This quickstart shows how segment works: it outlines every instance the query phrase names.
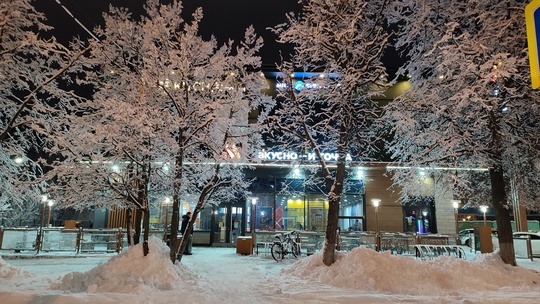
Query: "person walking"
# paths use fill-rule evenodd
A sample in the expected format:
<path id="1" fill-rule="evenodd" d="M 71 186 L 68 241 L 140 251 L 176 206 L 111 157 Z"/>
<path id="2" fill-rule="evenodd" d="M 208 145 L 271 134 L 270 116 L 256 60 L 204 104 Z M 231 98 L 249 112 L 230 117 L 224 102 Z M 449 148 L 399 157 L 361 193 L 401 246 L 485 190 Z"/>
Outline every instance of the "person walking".
<path id="1" fill-rule="evenodd" d="M 191 212 L 187 212 L 186 214 L 182 216 L 181 229 L 180 231 L 183 237 L 186 230 L 190 221 L 192 213 Z M 184 255 L 192 255 L 192 236 L 193 232 L 192 230 L 190 234 L 188 237 L 188 242 L 184 252 Z"/>

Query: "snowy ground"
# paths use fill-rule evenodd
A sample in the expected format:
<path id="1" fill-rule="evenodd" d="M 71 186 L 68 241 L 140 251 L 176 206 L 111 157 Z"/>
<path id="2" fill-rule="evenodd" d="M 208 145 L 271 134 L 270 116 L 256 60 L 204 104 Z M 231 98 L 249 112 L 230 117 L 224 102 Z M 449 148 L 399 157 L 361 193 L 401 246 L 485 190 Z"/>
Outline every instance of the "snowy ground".
<path id="1" fill-rule="evenodd" d="M 230 303 L 450 303 L 538 303 L 540 296 L 540 260 L 518 260 L 519 267 L 511 267 L 503 264 L 495 254 L 468 256 L 466 261 L 448 256 L 425 262 L 409 256 L 395 256 L 366 249 L 359 248 L 347 253 L 339 253 L 336 263 L 331 267 L 322 266 L 320 254 L 295 260 L 287 259 L 277 263 L 268 256 L 250 256 L 236 255 L 236 248 L 216 248 L 194 247 L 194 255 L 184 257 L 181 264 L 173 265 L 168 258 L 168 249 L 157 237 L 150 240 L 151 254 L 144 258 L 140 246 L 133 247 L 119 255 L 71 258 L 62 257 L 46 258 L 44 253 L 38 258 L 14 258 L 5 253 L 0 261 L 0 303 L 62 304 L 73 303 L 215 303 L 226 301 Z"/>

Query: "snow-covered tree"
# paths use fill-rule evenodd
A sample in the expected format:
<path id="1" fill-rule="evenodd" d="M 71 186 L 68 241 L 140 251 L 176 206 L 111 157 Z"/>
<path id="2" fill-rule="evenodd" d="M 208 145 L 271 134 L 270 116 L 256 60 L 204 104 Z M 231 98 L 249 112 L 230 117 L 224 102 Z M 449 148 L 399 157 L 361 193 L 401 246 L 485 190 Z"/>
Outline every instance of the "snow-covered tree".
<path id="1" fill-rule="evenodd" d="M 509 191 L 519 191 L 522 195 L 521 203 L 529 208 L 537 209 L 539 201 L 537 191 L 531 192 L 538 180 L 539 132 L 540 105 L 538 93 L 531 89 L 527 57 L 524 9 L 527 2 L 506 0 L 498 1 L 419 1 L 410 0 L 396 2 L 390 18 L 391 22 L 399 26 L 398 45 L 408 60 L 399 73 L 410 76 L 412 89 L 389 105 L 383 118 L 391 124 L 393 137 L 389 148 L 396 162 L 407 165 L 411 170 L 401 169 L 395 171 L 395 182 L 402 186 L 404 196 L 415 196 L 416 169 L 422 168 L 432 172 L 435 177 L 453 191 L 454 198 L 466 201 L 469 206 L 491 204 L 495 209 L 501 256 L 504 262 L 515 265 L 510 213 Z M 518 189 L 509 189 L 511 177 L 516 179 Z M 474 169 L 485 169 L 484 173 Z"/>
<path id="2" fill-rule="evenodd" d="M 74 110 L 71 124 L 62 132 L 60 151 L 64 157 L 57 165 L 56 175 L 66 202 L 79 206 L 83 196 L 91 206 L 100 200 L 103 206 L 118 205 L 126 207 L 134 203 L 148 218 L 149 196 L 172 192 L 173 208 L 171 227 L 171 260 L 176 260 L 175 243 L 179 220 L 179 201 L 191 197 L 198 197 L 192 217 L 193 224 L 202 208 L 245 195 L 244 191 L 248 185 L 242 176 L 249 150 L 258 140 L 254 125 L 247 124 L 249 111 L 259 110 L 263 118 L 267 107 L 272 107 L 272 99 L 261 94 L 265 78 L 257 71 L 262 63 L 256 54 L 262 45 L 262 40 L 256 36 L 252 28 L 247 28 L 244 40 L 237 46 L 232 40 L 220 46 L 214 38 L 206 40 L 198 35 L 198 26 L 203 16 L 201 9 L 197 9 L 188 23 L 181 18 L 182 5 L 179 0 L 163 6 L 156 0 L 150 0 L 146 3 L 144 16 L 134 18 L 127 9 L 111 7 L 110 12 L 104 15 L 105 25 L 95 31 L 99 40 L 91 43 L 92 50 L 79 83 L 93 87 L 95 92 L 88 102 Z M 110 169 L 112 164 L 125 169 L 115 172 Z M 69 168 L 85 168 L 82 175 Z M 184 236 L 182 249 L 189 239 Z M 192 232 L 190 224 L 185 236 Z"/>
<path id="3" fill-rule="evenodd" d="M 79 98 L 66 88 L 67 83 L 59 84 L 64 77 L 76 69 L 75 65 L 81 53 L 73 51 L 58 43 L 48 32 L 51 28 L 45 24 L 45 17 L 33 8 L 31 0 L 7 0 L 0 3 L 0 109 L 0 202 L 0 211 L 14 224 L 18 221 L 36 218 L 36 211 L 42 209 L 37 206 L 41 201 L 40 197 L 45 191 L 45 184 L 41 179 L 43 175 L 43 161 L 38 157 L 42 147 L 50 142 L 47 129 L 50 122 L 62 119 L 66 106 Z"/>
<path id="4" fill-rule="evenodd" d="M 385 1 L 334 0 L 302 1 L 303 9 L 299 17 L 289 13 L 287 23 L 273 28 L 279 36 L 278 42 L 293 44 L 295 52 L 292 63 L 284 63 L 281 67 L 283 87 L 278 98 L 280 102 L 273 116 L 268 118 L 269 136 L 280 149 L 289 148 L 299 151 L 312 150 L 317 156 L 318 166 L 313 172 L 313 176 L 319 179 L 318 184 L 325 184 L 320 190 L 328 196 L 329 206 L 323 257 L 324 265 L 330 265 L 334 262 L 340 200 L 345 185 L 347 158 L 348 153 L 358 161 L 367 160 L 376 155 L 373 143 L 377 136 L 376 131 L 377 105 L 372 99 L 373 95 L 382 92 L 380 84 L 386 76 L 385 68 L 380 60 L 388 40 L 388 34 L 383 28 L 382 12 L 386 4 Z M 292 74 L 295 70 L 314 76 L 301 79 L 306 85 L 302 88 L 295 87 Z M 332 169 L 333 165 L 321 156 L 326 152 L 338 152 L 337 169 Z"/>

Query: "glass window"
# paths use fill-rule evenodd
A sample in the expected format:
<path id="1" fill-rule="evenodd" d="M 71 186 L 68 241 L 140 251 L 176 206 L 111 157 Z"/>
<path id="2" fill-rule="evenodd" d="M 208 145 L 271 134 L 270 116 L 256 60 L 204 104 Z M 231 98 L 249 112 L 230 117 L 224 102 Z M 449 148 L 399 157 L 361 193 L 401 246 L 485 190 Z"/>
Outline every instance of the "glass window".
<path id="1" fill-rule="evenodd" d="M 230 238 L 232 243 L 236 243 L 237 237 L 241 235 L 242 220 L 243 207 L 237 207 L 233 206 L 232 208 L 231 206 L 231 217 L 232 215 L 231 223 L 232 221 L 231 228 L 231 234 Z"/>
<path id="2" fill-rule="evenodd" d="M 307 202 L 308 210 L 307 214 L 308 224 L 306 230 L 319 231 L 326 231 L 326 225 L 328 206 L 328 201 L 326 195 L 320 194 L 308 194 L 307 197 Z"/>
<path id="3" fill-rule="evenodd" d="M 274 230 L 274 220 L 275 216 L 274 211 L 274 198 L 272 194 L 257 193 L 255 196 L 248 198 L 246 204 L 246 209 L 248 210 L 246 213 L 246 231 L 251 232 L 251 227 L 253 221 L 255 230 Z M 255 200 L 255 204 L 253 204 L 253 200 Z"/>
<path id="4" fill-rule="evenodd" d="M 225 207 L 219 207 L 214 210 L 216 224 L 214 232 L 214 242 L 221 243 L 225 242 L 226 240 L 226 226 L 227 208 Z"/>
<path id="5" fill-rule="evenodd" d="M 211 229 L 211 220 L 212 212 L 211 208 L 206 208 L 202 210 L 201 211 L 198 217 L 195 228 L 198 230 L 205 230 L 210 231 Z"/>
<path id="6" fill-rule="evenodd" d="M 420 234 L 437 233 L 437 229 L 434 215 L 435 211 L 434 202 L 434 197 L 413 197 L 403 208 L 404 220 L 403 218 L 404 232 L 412 232 Z"/>
<path id="7" fill-rule="evenodd" d="M 180 221 L 182 220 L 182 216 L 186 214 L 187 212 L 191 212 L 193 213 L 194 208 L 195 210 L 197 198 L 195 197 L 187 197 L 186 199 L 181 201 L 179 207 L 179 213 Z M 196 221 L 193 228 L 195 230 L 201 230 L 201 218 L 202 214 L 198 214 Z"/>
<path id="8" fill-rule="evenodd" d="M 305 226 L 305 202 L 302 196 L 298 195 L 277 195 L 276 217 L 276 221 L 275 230 L 304 230 Z"/>
<path id="9" fill-rule="evenodd" d="M 364 231 L 364 214 L 363 209 L 364 205 L 363 200 L 363 196 L 359 194 L 355 194 L 351 195 L 344 195 L 340 203 L 340 207 L 338 225 L 341 231 Z"/>

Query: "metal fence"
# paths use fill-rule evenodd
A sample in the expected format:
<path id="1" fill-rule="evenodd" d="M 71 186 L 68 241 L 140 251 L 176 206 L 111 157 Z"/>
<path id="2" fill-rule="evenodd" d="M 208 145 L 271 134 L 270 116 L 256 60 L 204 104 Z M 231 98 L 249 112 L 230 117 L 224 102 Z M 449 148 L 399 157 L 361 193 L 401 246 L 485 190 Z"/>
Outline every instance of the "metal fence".
<path id="1" fill-rule="evenodd" d="M 47 252 L 70 252 L 74 254 L 85 253 L 118 253 L 125 249 L 128 245 L 126 229 L 122 228 L 107 229 L 77 228 L 43 227 L 41 237 L 39 228 L 6 228 L 0 227 L 0 249 L 2 250 Z M 417 235 L 401 233 L 380 233 L 381 251 L 390 251 L 394 254 L 415 254 L 415 245 L 421 244 L 428 245 L 449 245 L 450 236 L 438 235 Z M 338 234 L 337 250 L 348 251 L 358 247 L 377 249 L 377 234 L 373 232 L 346 232 Z M 308 255 L 321 250 L 324 242 L 325 234 L 321 232 L 300 231 L 296 236 L 296 240 L 301 246 L 303 253 Z M 261 231 L 256 233 L 255 245 L 257 254 L 260 250 L 267 251 L 273 242 L 274 235 L 280 231 Z M 150 234 L 162 239 L 164 235 L 163 230 L 150 230 Z"/>
<path id="2" fill-rule="evenodd" d="M 42 233 L 40 237 L 40 228 L 6 228 L 0 227 L 0 250 L 12 250 L 16 252 L 27 251 L 63 252 L 84 253 L 103 253 L 120 252 L 128 246 L 126 229 L 119 228 L 111 229 L 69 228 L 64 228 L 50 227 L 42 228 Z M 151 230 L 149 234 L 163 239 L 163 230 Z"/>
<path id="3" fill-rule="evenodd" d="M 380 237 L 380 251 L 390 251 L 394 254 L 414 254 L 415 250 L 414 246 L 418 244 L 431 245 L 448 245 L 450 237 L 445 235 L 419 235 L 403 233 L 399 233 L 383 232 L 378 235 L 374 232 L 353 232 L 349 233 L 340 233 L 338 243 L 341 250 L 351 250 L 357 247 L 361 247 L 370 248 L 376 250 L 377 248 L 377 237 Z"/>
<path id="4" fill-rule="evenodd" d="M 442 235 L 417 235 L 413 234 L 384 232 L 379 234 L 381 251 L 390 251 L 394 254 L 415 254 L 415 245 L 421 244 L 426 245 L 449 245 L 450 236 Z M 338 233 L 336 250 L 349 251 L 355 248 L 360 247 L 369 248 L 375 250 L 377 249 L 377 233 L 370 231 L 363 232 L 350 232 Z M 321 250 L 324 242 L 325 233 L 321 232 L 304 231 L 300 231 L 297 235 L 296 240 L 300 245 L 303 252 L 308 255 Z M 257 253 L 260 251 L 267 252 L 273 242 L 273 236 L 281 231 L 257 231 L 255 244 Z"/>

